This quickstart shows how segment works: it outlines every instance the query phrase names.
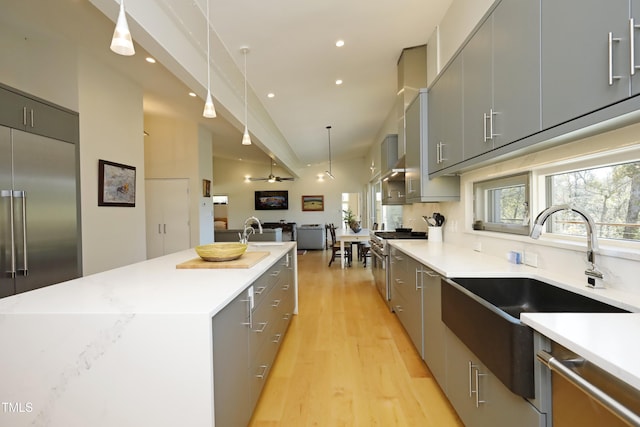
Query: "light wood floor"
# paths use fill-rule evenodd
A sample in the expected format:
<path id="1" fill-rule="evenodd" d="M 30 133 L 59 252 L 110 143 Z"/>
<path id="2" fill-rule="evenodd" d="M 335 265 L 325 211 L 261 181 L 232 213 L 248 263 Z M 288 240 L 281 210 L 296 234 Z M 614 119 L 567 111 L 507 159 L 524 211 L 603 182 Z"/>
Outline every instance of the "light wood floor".
<path id="1" fill-rule="evenodd" d="M 298 256 L 299 298 L 299 314 L 294 317 L 256 409 L 250 425 L 255 427 L 272 426 L 407 426 L 443 427 L 463 425 L 411 343 L 394 314 L 390 313 L 375 288 L 370 268 L 354 262 L 354 267 L 341 270 L 338 262 L 327 268 L 330 251 L 309 251 L 304 255 Z"/>

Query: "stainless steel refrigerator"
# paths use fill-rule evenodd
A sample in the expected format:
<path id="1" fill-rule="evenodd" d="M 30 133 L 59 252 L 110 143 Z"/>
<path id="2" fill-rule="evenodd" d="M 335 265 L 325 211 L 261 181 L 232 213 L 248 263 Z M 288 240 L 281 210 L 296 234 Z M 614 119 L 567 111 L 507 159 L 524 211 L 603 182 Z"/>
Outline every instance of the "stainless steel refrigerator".
<path id="1" fill-rule="evenodd" d="M 0 298 L 27 291 L 74 278 L 80 276 L 79 227 L 77 197 L 78 192 L 76 174 L 76 144 L 0 125 L 0 273 Z"/>

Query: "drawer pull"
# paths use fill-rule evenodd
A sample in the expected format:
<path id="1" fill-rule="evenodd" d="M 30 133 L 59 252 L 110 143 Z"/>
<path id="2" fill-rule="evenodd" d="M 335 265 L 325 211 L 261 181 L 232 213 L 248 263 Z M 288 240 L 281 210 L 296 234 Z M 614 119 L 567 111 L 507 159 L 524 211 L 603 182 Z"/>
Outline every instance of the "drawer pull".
<path id="1" fill-rule="evenodd" d="M 282 335 L 280 334 L 276 334 L 273 339 L 272 342 L 275 343 L 279 343 L 281 339 Z"/>
<path id="2" fill-rule="evenodd" d="M 266 288 L 266 286 L 260 286 L 260 288 L 259 286 L 255 292 L 255 294 L 260 295 L 263 293 Z"/>
<path id="3" fill-rule="evenodd" d="M 264 379 L 268 370 L 268 365 L 260 365 L 261 372 L 257 374 L 256 373 L 256 378 L 260 379 Z"/>
<path id="4" fill-rule="evenodd" d="M 272 307 L 276 308 L 280 305 L 281 301 L 282 300 L 274 300 L 272 304 Z"/>
<path id="5" fill-rule="evenodd" d="M 263 333 L 266 328 L 268 324 L 268 320 L 267 322 L 259 322 L 258 325 L 262 326 L 258 329 L 254 329 L 254 332 L 259 333 Z"/>

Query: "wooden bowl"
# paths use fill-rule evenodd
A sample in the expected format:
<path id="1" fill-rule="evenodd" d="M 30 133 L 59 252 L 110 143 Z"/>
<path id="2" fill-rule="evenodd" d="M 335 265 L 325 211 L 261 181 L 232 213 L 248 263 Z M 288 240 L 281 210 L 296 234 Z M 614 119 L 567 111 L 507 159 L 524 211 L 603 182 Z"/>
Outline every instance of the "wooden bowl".
<path id="1" fill-rule="evenodd" d="M 233 260 L 242 256 L 246 250 L 248 245 L 247 244 L 231 242 L 225 242 L 221 243 L 216 243 L 198 246 L 194 248 L 198 254 L 203 260 L 208 261 L 216 262 Z"/>

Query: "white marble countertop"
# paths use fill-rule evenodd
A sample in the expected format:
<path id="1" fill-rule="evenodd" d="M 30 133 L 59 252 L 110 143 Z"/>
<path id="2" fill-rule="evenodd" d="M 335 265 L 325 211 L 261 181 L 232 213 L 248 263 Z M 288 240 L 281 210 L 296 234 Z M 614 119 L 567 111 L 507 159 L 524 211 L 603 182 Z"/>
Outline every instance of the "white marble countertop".
<path id="1" fill-rule="evenodd" d="M 0 314 L 17 313 L 145 313 L 149 314 L 174 313 L 202 314 L 212 316 L 229 302 L 270 267 L 289 250 L 295 246 L 295 242 L 256 242 L 249 245 L 248 251 L 261 251 L 271 253 L 251 268 L 223 269 L 176 269 L 175 265 L 198 257 L 194 249 L 190 249 L 100 273 L 95 274 L 6 298 L 0 299 Z"/>
<path id="2" fill-rule="evenodd" d="M 627 314 L 581 313 L 527 313 L 520 316 L 523 322 L 552 340 L 571 350 L 636 388 L 640 390 L 640 342 L 637 338 L 640 333 L 640 295 L 608 288 L 602 289 L 593 289 L 585 287 L 585 277 L 582 271 L 578 271 L 573 274 L 553 272 L 520 264 L 511 264 L 504 258 L 474 251 L 470 249 L 444 243 L 430 244 L 424 241 L 410 240 L 390 240 L 392 245 L 445 277 L 528 277 L 540 280 L 632 312 Z"/>

